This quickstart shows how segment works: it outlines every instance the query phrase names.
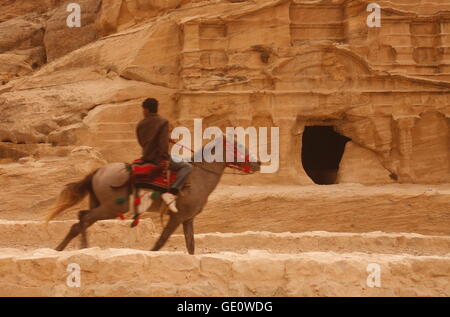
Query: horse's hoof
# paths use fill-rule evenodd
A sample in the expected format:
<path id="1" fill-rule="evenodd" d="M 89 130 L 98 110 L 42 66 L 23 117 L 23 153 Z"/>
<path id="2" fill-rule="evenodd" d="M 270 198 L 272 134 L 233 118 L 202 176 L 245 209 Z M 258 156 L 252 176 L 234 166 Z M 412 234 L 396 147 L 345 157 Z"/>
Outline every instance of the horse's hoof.
<path id="1" fill-rule="evenodd" d="M 140 217 L 139 216 L 135 216 L 133 217 L 134 219 L 130 226 L 132 228 L 136 227 L 139 223 L 140 219 Z"/>

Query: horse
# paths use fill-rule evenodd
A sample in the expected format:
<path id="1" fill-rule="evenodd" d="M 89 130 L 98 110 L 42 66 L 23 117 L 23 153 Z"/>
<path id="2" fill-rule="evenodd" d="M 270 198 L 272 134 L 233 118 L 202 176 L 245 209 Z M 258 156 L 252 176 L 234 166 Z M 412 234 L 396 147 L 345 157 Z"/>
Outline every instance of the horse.
<path id="1" fill-rule="evenodd" d="M 47 222 L 53 219 L 67 209 L 77 204 L 89 194 L 89 210 L 80 210 L 78 216 L 79 222 L 73 225 L 66 236 L 55 250 L 60 251 L 64 250 L 71 240 L 81 234 L 81 248 L 88 248 L 87 229 L 97 221 L 117 218 L 118 215 L 123 215 L 129 211 L 129 199 L 137 192 L 135 187 L 129 181 L 131 176 L 126 163 L 109 163 L 84 177 L 81 181 L 67 184 L 60 194 L 56 208 L 47 216 Z M 189 254 L 194 254 L 195 250 L 194 231 L 194 219 L 203 209 L 207 202 L 209 195 L 214 191 L 227 167 L 234 168 L 248 174 L 260 171 L 261 163 L 248 153 L 248 149 L 237 142 L 232 142 L 232 147 L 223 135 L 215 139 L 223 146 L 222 153 L 229 153 L 231 147 L 234 154 L 234 160 L 211 161 L 205 160 L 198 162 L 192 162 L 193 168 L 188 178 L 189 186 L 183 188 L 176 202 L 178 213 L 169 212 L 169 219 L 158 239 L 150 251 L 156 251 L 160 250 L 179 225 L 183 225 L 186 247 Z M 122 176 L 126 174 L 125 185 Z M 117 184 L 117 179 L 121 179 L 121 184 Z M 245 149 L 243 154 L 240 149 Z"/>

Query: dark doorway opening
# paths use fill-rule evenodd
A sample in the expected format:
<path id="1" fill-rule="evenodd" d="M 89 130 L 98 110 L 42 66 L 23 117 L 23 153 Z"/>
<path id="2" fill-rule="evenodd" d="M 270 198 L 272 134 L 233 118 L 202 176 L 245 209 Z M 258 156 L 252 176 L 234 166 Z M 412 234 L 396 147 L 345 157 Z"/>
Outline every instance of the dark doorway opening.
<path id="1" fill-rule="evenodd" d="M 336 183 L 339 166 L 345 148 L 345 144 L 352 139 L 350 139 L 334 131 L 333 126 L 307 126 L 304 131 L 302 141 L 302 151 L 301 155 L 303 167 L 307 174 L 316 184 L 327 185 Z"/>

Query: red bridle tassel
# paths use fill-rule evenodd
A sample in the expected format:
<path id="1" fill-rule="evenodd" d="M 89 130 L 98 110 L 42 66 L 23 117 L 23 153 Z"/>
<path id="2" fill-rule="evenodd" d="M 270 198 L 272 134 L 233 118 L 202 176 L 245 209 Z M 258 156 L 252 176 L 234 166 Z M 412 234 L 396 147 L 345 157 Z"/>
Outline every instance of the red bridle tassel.
<path id="1" fill-rule="evenodd" d="M 252 172 L 251 171 L 251 167 L 247 165 L 243 167 L 243 172 L 248 173 Z"/>

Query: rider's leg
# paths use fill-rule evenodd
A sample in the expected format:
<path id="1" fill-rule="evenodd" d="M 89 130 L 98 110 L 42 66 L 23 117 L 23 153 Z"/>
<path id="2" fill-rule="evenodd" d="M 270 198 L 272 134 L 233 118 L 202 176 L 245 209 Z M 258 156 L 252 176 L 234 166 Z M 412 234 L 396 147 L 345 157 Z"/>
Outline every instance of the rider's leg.
<path id="1" fill-rule="evenodd" d="M 179 162 L 175 162 L 171 157 L 169 165 L 169 169 L 177 172 L 177 177 L 174 183 L 171 187 L 171 192 L 174 194 L 178 194 L 178 192 L 182 189 L 185 184 L 186 180 L 188 176 L 191 172 L 193 168 L 191 164 L 188 163 L 183 161 Z"/>
<path id="2" fill-rule="evenodd" d="M 177 177 L 174 183 L 170 188 L 170 192 L 162 194 L 161 198 L 162 198 L 172 212 L 178 212 L 176 205 L 176 196 L 185 184 L 187 177 L 192 170 L 192 165 L 188 163 L 184 162 L 175 162 L 171 157 L 169 165 L 169 169 L 177 172 Z"/>

